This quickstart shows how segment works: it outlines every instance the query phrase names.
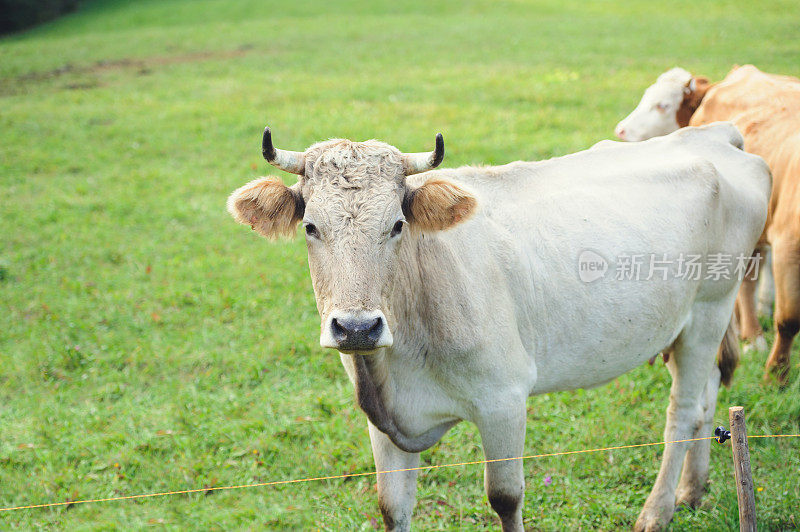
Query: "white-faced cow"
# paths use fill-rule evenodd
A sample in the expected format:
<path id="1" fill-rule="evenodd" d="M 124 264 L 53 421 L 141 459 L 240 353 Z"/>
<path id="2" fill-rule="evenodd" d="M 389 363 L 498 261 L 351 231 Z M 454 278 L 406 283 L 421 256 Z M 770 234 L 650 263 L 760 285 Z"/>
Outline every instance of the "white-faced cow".
<path id="1" fill-rule="evenodd" d="M 675 258 L 684 253 L 740 255 L 752 251 L 765 222 L 771 175 L 761 159 L 740 150 L 742 138 L 732 125 L 722 124 L 680 132 L 647 142 L 587 151 L 542 162 L 516 162 L 502 166 L 433 170 L 445 153 L 440 135 L 433 153 L 405 154 L 379 141 L 326 140 L 300 153 L 274 149 L 269 130 L 264 135 L 263 154 L 273 165 L 301 176 L 291 188 L 272 176 L 253 181 L 232 193 L 227 207 L 235 219 L 267 237 L 291 234 L 300 222 L 304 227 L 311 276 L 321 321 L 320 345 L 337 350 L 367 418 L 377 471 L 415 468 L 421 452 L 435 444 L 449 428 L 464 419 L 477 424 L 488 461 L 523 456 L 526 427 L 526 399 L 529 395 L 601 385 L 636 367 L 663 349 L 672 352 L 668 364 L 673 380 L 664 439 L 679 440 L 710 434 L 719 382 L 728 380 L 736 362 L 722 349 L 719 367 L 714 361 L 731 314 L 739 282 L 734 278 L 680 278 L 675 271 L 649 278 L 618 280 L 614 272 L 617 257 L 648 252 Z M 671 520 L 676 502 L 697 503 L 708 476 L 709 440 L 667 445 L 657 480 L 635 526 L 642 531 L 663 528 Z M 522 530 L 523 466 L 521 459 L 486 463 L 485 485 L 491 506 L 499 514 L 504 530 Z M 379 501 L 386 529 L 409 530 L 415 500 L 416 470 L 378 475 Z M 579 256 L 588 252 L 592 261 L 607 261 L 608 271 L 591 281 L 581 280 Z"/>
<path id="2" fill-rule="evenodd" d="M 733 122 L 743 134 L 745 150 L 763 157 L 771 169 L 774 177 L 767 224 L 756 250 L 762 257 L 771 252 L 772 270 L 763 268 L 762 301 L 770 299 L 772 280 L 768 274 L 772 273 L 775 281 L 775 322 L 777 330 L 776 340 L 767 362 L 767 380 L 773 375 L 784 384 L 790 368 L 790 351 L 793 338 L 800 328 L 800 200 L 800 82 L 797 78 L 763 73 L 751 64 L 735 68 L 720 83 L 710 84 L 706 77 L 693 77 L 688 71 L 677 68 L 662 74 L 652 86 L 647 89 L 637 108 L 616 126 L 616 133 L 622 140 L 637 141 L 668 133 L 686 125 L 697 126 L 723 120 Z M 737 313 L 742 339 L 765 346 L 755 308 L 755 279 L 747 277 L 742 285 L 737 302 Z"/>

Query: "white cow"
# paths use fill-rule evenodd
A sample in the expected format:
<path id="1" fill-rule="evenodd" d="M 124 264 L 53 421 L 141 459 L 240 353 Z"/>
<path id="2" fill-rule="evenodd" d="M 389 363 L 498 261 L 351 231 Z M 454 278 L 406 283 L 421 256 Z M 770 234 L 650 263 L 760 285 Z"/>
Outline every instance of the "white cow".
<path id="1" fill-rule="evenodd" d="M 638 144 L 622 144 L 540 162 L 517 162 L 497 167 L 469 167 L 431 171 L 444 156 L 441 135 L 432 154 L 404 154 L 384 142 L 335 140 L 315 144 L 302 153 L 274 149 L 268 128 L 264 136 L 264 156 L 276 166 L 302 176 L 291 189 L 272 176 L 256 180 L 233 192 L 227 205 L 233 217 L 267 237 L 292 233 L 300 221 L 305 228 L 311 277 L 321 318 L 321 346 L 336 349 L 355 388 L 358 403 L 367 415 L 376 467 L 380 471 L 417 467 L 420 452 L 435 444 L 449 428 L 463 419 L 477 424 L 488 460 L 523 456 L 528 395 L 599 386 L 638 366 L 663 349 L 672 352 L 668 364 L 673 379 L 664 437 L 667 441 L 710 435 L 719 381 L 729 379 L 735 363 L 723 349 L 719 369 L 714 360 L 728 323 L 739 283 L 736 277 L 681 279 L 675 265 L 649 279 L 616 280 L 622 257 L 649 253 L 674 259 L 687 253 L 741 255 L 750 253 L 765 223 L 770 174 L 762 159 L 741 151 L 742 137 L 731 124 L 688 129 Z M 709 440 L 666 446 L 657 480 L 635 527 L 649 531 L 667 526 L 677 502 L 696 504 L 708 477 Z M 523 466 L 521 459 L 486 463 L 485 482 L 488 498 L 506 530 L 522 530 Z M 416 471 L 378 475 L 379 502 L 387 529 L 408 530 L 415 501 Z M 590 260 L 594 269 L 581 271 L 581 260 Z"/>

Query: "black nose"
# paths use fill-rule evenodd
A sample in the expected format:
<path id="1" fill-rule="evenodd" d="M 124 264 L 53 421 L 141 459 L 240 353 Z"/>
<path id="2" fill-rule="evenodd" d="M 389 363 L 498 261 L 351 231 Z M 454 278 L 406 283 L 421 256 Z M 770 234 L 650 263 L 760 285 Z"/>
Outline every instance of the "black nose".
<path id="1" fill-rule="evenodd" d="M 332 334 L 340 349 L 347 350 L 365 350 L 374 349 L 377 342 L 381 336 L 384 325 L 381 316 L 376 318 L 363 320 L 359 319 L 334 318 L 331 323 Z"/>

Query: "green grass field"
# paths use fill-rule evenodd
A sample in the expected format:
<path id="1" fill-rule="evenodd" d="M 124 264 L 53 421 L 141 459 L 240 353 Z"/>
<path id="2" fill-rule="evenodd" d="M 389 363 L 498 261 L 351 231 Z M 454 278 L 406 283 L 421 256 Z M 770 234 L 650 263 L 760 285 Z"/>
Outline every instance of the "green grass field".
<path id="1" fill-rule="evenodd" d="M 275 172 L 260 158 L 260 130 L 269 123 L 278 147 L 297 150 L 329 137 L 380 138 L 406 151 L 431 150 L 435 132 L 443 132 L 447 148 L 444 166 L 545 158 L 580 150 L 607 136 L 658 74 L 676 64 L 718 80 L 736 63 L 754 63 L 764 70 L 800 76 L 799 4 L 795 2 L 656 2 L 470 1 L 273 2 L 208 0 L 132 1 L 88 1 L 78 13 L 0 41 L 0 507 L 371 471 L 373 466 L 366 425 L 336 354 L 318 346 L 319 322 L 309 281 L 303 240 L 271 244 L 233 222 L 223 208 L 229 192 L 256 176 Z M 1 529 L 341 529 L 371 529 L 380 522 L 373 477 L 359 478 L 0 513 Z M 652 447 L 527 461 L 526 527 L 536 530 L 630 529 L 656 476 L 662 448 Z M 661 363 L 641 368 L 602 388 L 530 398 L 526 453 L 536 454 L 661 440 L 669 385 L 669 374 Z M 481 466 L 436 469 L 419 475 L 416 529 L 494 529 L 499 526 L 483 492 Z M 751 441 L 759 524 L 763 530 L 800 529 L 800 439 Z M 783 392 L 759 383 L 766 353 L 746 354 L 731 389 L 720 392 L 717 420 L 727 425 L 727 405 L 745 406 L 751 434 L 800 432 L 800 380 L 796 366 Z M 673 530 L 732 530 L 738 522 L 729 446 L 713 446 L 710 490 L 701 509 L 677 512 Z M 480 439 L 473 425 L 461 424 L 422 457 L 425 465 L 481 459 Z"/>

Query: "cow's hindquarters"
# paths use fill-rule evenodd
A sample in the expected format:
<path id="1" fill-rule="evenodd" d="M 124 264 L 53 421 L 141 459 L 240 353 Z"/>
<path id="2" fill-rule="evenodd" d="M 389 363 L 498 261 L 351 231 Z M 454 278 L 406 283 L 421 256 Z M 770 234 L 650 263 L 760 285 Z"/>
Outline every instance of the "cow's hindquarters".
<path id="1" fill-rule="evenodd" d="M 709 475 L 710 440 L 704 439 L 689 444 L 681 473 L 680 481 L 676 493 L 676 505 L 684 505 L 694 508 L 699 505 L 705 490 Z M 717 366 L 713 366 L 702 397 L 703 419 L 699 429 L 695 431 L 694 437 L 703 437 L 711 434 L 718 392 L 720 386 L 721 372 Z"/>

